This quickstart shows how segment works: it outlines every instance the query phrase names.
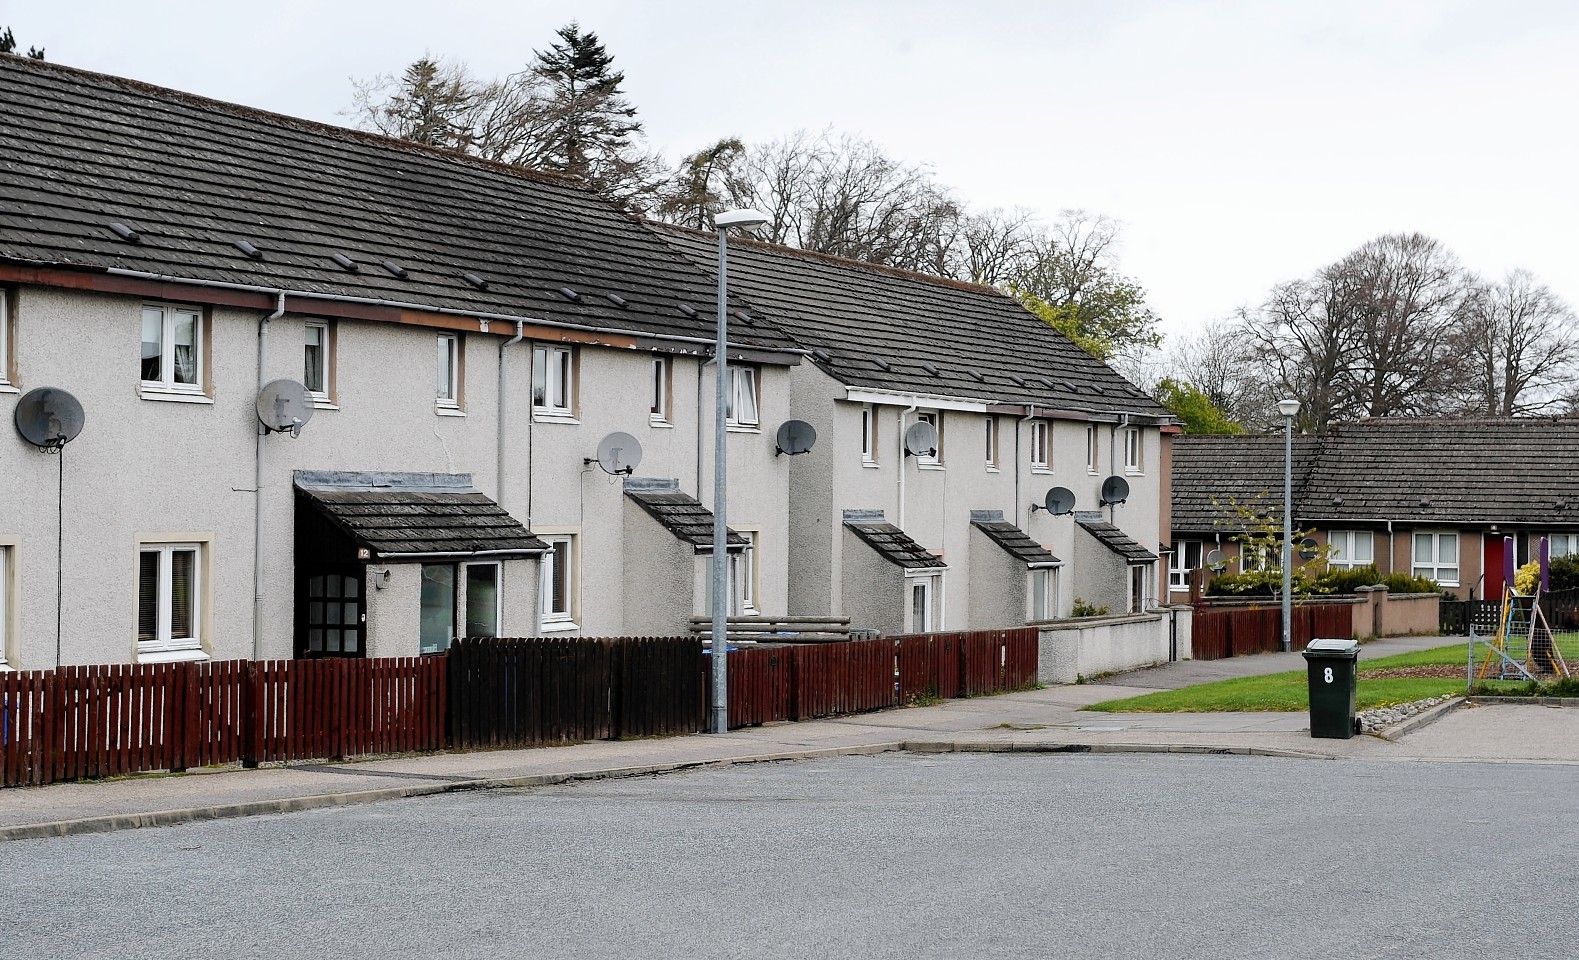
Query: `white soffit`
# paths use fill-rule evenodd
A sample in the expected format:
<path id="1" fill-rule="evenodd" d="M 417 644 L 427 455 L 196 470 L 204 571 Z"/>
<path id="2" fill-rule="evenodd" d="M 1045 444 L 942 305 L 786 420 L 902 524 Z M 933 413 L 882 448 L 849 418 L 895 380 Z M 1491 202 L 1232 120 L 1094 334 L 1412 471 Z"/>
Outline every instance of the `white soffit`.
<path id="1" fill-rule="evenodd" d="M 909 392 L 848 388 L 845 398 L 853 402 L 878 405 L 909 406 L 914 405 L 928 409 L 985 412 L 993 401 Z"/>

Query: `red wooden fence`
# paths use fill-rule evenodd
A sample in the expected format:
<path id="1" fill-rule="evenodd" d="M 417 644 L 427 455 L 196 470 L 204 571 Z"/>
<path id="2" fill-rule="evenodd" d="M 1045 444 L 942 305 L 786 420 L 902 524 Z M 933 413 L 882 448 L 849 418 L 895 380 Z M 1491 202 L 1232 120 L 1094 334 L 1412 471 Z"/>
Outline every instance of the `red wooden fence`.
<path id="1" fill-rule="evenodd" d="M 1192 620 L 1192 655 L 1195 659 L 1206 660 L 1281 650 L 1282 623 L 1280 606 L 1260 607 L 1199 607 Z M 1314 638 L 1353 638 L 1352 612 L 1347 604 L 1306 604 L 1293 606 L 1290 627 L 1292 649 L 1301 650 Z"/>

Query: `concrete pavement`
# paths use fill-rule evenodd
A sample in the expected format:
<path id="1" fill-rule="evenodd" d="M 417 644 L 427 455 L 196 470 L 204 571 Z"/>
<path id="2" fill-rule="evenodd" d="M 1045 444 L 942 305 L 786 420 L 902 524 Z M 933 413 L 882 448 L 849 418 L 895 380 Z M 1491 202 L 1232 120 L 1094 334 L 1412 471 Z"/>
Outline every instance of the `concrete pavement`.
<path id="1" fill-rule="evenodd" d="M 1367 735 L 1348 740 L 1312 740 L 1304 713 L 1108 714 L 1081 710 L 1095 702 L 1232 677 L 1304 669 L 1300 653 L 1278 653 L 1216 661 L 1186 661 L 1105 678 L 1101 681 L 816 721 L 774 724 L 724 734 L 627 741 L 602 741 L 558 747 L 410 756 L 356 762 L 190 772 L 0 791 L 0 840 L 102 831 L 369 802 L 459 790 L 542 785 L 580 779 L 646 775 L 699 766 L 906 750 L 930 752 L 971 751 L 1231 753 L 1318 759 L 1345 758 L 1390 761 L 1526 762 L 1579 764 L 1579 710 L 1507 705 L 1441 709 L 1414 719 L 1419 727 L 1391 740 Z M 1443 637 L 1379 640 L 1361 647 L 1362 660 L 1444 644 Z"/>

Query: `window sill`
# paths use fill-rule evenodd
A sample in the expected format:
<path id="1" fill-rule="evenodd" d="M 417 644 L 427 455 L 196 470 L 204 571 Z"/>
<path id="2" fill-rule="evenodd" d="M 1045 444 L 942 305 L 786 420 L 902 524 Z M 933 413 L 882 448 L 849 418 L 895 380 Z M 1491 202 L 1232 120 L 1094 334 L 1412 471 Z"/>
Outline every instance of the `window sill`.
<path id="1" fill-rule="evenodd" d="M 673 429 L 674 424 L 664 417 L 652 415 L 649 421 L 651 427 L 665 429 Z"/>
<path id="2" fill-rule="evenodd" d="M 213 398 L 199 391 L 187 390 L 177 390 L 145 382 L 140 385 L 139 391 L 141 399 L 148 400 L 204 404 L 210 405 L 214 404 Z"/>
<path id="3" fill-rule="evenodd" d="M 21 393 L 19 389 L 6 380 L 0 378 L 0 394 L 16 394 Z"/>
<path id="4" fill-rule="evenodd" d="M 533 414 L 533 422 L 578 425 L 581 421 L 572 413 L 567 411 L 563 412 L 534 409 Z"/>
<path id="5" fill-rule="evenodd" d="M 941 463 L 918 462 L 917 465 L 918 470 L 935 471 L 942 471 L 946 469 L 945 465 Z"/>
<path id="6" fill-rule="evenodd" d="M 989 465 L 985 467 L 986 473 L 996 474 L 1001 472 L 1000 468 L 996 466 Z"/>
<path id="7" fill-rule="evenodd" d="M 1038 475 L 1051 475 L 1055 472 L 1051 468 L 1042 466 L 1031 466 L 1030 473 Z"/>
<path id="8" fill-rule="evenodd" d="M 863 460 L 862 463 L 863 468 L 872 469 L 880 469 L 880 463 L 872 460 Z"/>
<path id="9" fill-rule="evenodd" d="M 727 432 L 734 433 L 738 433 L 761 434 L 760 424 L 741 424 L 727 423 L 726 428 Z"/>
<path id="10" fill-rule="evenodd" d="M 1126 476 L 1141 477 L 1145 476 L 1144 471 L 1126 468 L 1125 473 Z"/>
<path id="11" fill-rule="evenodd" d="M 540 627 L 540 632 L 545 634 L 552 633 L 570 632 L 580 630 L 579 625 L 575 622 L 571 620 L 556 620 L 542 623 Z"/>
<path id="12" fill-rule="evenodd" d="M 318 410 L 339 410 L 340 408 L 337 403 L 327 397 L 320 396 L 308 395 L 313 409 Z"/>
<path id="13" fill-rule="evenodd" d="M 209 653 L 200 647 L 191 647 L 172 649 L 154 649 L 150 647 L 140 647 L 137 653 L 137 663 L 146 663 L 204 662 L 211 659 Z"/>
<path id="14" fill-rule="evenodd" d="M 435 406 L 435 414 L 442 417 L 466 417 L 466 412 L 459 408 L 455 407 Z"/>

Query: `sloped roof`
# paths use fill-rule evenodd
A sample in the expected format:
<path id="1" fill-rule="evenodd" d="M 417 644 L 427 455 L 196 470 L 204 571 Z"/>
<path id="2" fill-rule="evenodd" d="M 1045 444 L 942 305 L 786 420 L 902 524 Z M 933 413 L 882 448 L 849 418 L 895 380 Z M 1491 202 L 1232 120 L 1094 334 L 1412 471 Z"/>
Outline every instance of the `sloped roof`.
<path id="1" fill-rule="evenodd" d="M 1283 500 L 1285 445 L 1282 434 L 1225 436 L 1183 435 L 1174 438 L 1172 449 L 1172 524 L 1175 531 L 1212 534 L 1226 529 L 1217 522 L 1232 520 L 1230 501 L 1243 505 L 1256 504 L 1256 509 L 1281 509 Z M 1293 476 L 1296 504 L 1318 447 L 1317 437 L 1297 436 L 1293 438 Z"/>
<path id="2" fill-rule="evenodd" d="M 973 520 L 972 524 L 989 538 L 1017 559 L 1028 564 L 1059 563 L 1059 559 L 1044 547 L 1036 542 L 1024 531 L 1008 521 L 995 521 Z"/>
<path id="3" fill-rule="evenodd" d="M 395 560 L 430 555 L 536 555 L 550 548 L 487 496 L 470 488 L 469 475 L 391 474 L 338 476 L 305 472 L 297 474 L 296 489 L 320 512 L 358 544 L 369 548 L 380 558 Z"/>
<path id="4" fill-rule="evenodd" d="M 885 522 L 869 521 L 846 521 L 845 525 L 886 560 L 902 567 L 911 569 L 947 566 L 946 562 L 934 555 L 898 527 Z"/>
<path id="5" fill-rule="evenodd" d="M 729 239 L 728 283 L 807 351 L 816 364 L 848 387 L 908 392 L 1089 413 L 1166 417 L 1169 413 L 1139 389 L 1010 298 L 996 290 L 738 238 Z M 649 226 L 690 257 L 697 266 L 716 275 L 717 235 L 651 222 Z"/>
<path id="6" fill-rule="evenodd" d="M 1579 418 L 1397 418 L 1334 424 L 1323 436 L 1295 438 L 1294 499 L 1296 521 L 1304 523 L 1433 522 L 1542 524 L 1566 527 L 1579 526 Z M 1280 507 L 1284 477 L 1281 435 L 1227 437 L 1177 437 L 1173 447 L 1173 527 L 1180 532 L 1210 532 L 1222 512 L 1210 504 L 1213 493 L 1221 501 L 1232 495 L 1242 502 L 1265 490 L 1267 506 Z"/>
<path id="7" fill-rule="evenodd" d="M 715 282 L 634 220 L 573 180 L 490 163 L 414 144 L 262 112 L 131 81 L 8 55 L 0 62 L 0 260 L 92 270 L 115 268 L 176 277 L 515 316 L 623 332 L 711 339 Z M 782 332 L 765 325 L 737 329 L 736 343 L 770 350 L 790 347 Z M 119 239 L 107 225 L 121 222 L 141 236 L 135 243 Z M 263 252 L 256 260 L 232 244 L 240 239 Z M 354 273 L 334 262 L 336 253 L 358 264 Z M 401 278 L 380 265 L 386 260 L 407 272 Z M 464 277 L 469 272 L 487 284 L 481 290 Z"/>
<path id="8" fill-rule="evenodd" d="M 1158 557 L 1117 527 L 1105 521 L 1088 520 L 1077 517 L 1075 522 L 1111 551 L 1123 557 L 1127 563 L 1134 564 L 1155 561 Z"/>
<path id="9" fill-rule="evenodd" d="M 645 511 L 682 541 L 692 544 L 700 553 L 713 551 L 714 525 L 714 514 L 692 496 L 680 492 L 626 489 L 625 493 Z M 750 544 L 745 537 L 732 529 L 726 529 L 727 550 L 743 549 Z"/>

